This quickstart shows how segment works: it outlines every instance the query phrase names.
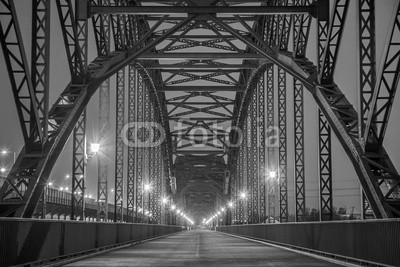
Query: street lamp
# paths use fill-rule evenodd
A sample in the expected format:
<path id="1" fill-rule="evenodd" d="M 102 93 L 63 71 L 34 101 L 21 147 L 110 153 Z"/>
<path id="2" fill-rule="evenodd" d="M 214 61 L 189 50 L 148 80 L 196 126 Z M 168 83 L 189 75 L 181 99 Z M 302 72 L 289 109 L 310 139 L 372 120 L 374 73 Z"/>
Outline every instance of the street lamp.
<path id="1" fill-rule="evenodd" d="M 6 172 L 6 168 L 2 167 L 0 170 L 1 173 L 5 173 Z"/>
<path id="2" fill-rule="evenodd" d="M 94 153 L 98 153 L 100 150 L 100 144 L 98 143 L 91 143 L 91 152 Z"/>

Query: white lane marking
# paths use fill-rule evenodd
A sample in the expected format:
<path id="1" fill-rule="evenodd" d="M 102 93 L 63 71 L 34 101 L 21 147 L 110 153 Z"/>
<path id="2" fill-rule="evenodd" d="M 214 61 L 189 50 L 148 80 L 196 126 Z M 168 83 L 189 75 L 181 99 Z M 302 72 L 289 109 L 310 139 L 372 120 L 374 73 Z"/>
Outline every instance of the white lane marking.
<path id="1" fill-rule="evenodd" d="M 197 246 L 196 255 L 197 259 L 199 256 L 199 252 L 200 240 L 200 236 L 199 234 L 198 239 Z"/>

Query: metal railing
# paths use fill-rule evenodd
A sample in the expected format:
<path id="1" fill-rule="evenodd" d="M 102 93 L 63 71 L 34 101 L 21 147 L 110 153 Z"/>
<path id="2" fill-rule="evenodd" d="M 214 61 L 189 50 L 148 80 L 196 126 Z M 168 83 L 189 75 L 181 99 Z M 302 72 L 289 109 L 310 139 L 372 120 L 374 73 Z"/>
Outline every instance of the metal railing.
<path id="1" fill-rule="evenodd" d="M 139 241 L 159 236 L 175 233 L 181 231 L 183 227 L 177 226 L 142 224 L 114 223 L 92 222 L 64 221 L 24 219 L 0 218 L 0 266 L 8 266 L 12 265 L 33 263 L 38 264 L 55 261 L 59 259 L 66 259 L 107 248 Z"/>
<path id="2" fill-rule="evenodd" d="M 359 263 L 370 263 L 374 265 L 379 265 L 400 266 L 400 220 L 368 220 L 366 221 L 354 221 L 320 222 L 294 223 L 245 225 L 225 226 L 216 227 L 217 231 L 263 240 L 274 243 L 303 250 L 325 254 L 329 256 Z"/>

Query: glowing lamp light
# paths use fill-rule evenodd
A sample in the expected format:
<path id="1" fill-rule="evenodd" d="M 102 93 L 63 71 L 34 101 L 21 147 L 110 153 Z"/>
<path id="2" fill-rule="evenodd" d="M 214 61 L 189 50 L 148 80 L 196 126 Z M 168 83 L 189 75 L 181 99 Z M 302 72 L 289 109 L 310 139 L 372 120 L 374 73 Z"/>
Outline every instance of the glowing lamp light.
<path id="1" fill-rule="evenodd" d="M 91 143 L 91 152 L 96 153 L 98 153 L 100 149 L 100 144 L 98 143 Z"/>
<path id="2" fill-rule="evenodd" d="M 0 170 L 1 173 L 5 173 L 6 172 L 6 168 L 2 167 Z"/>
<path id="3" fill-rule="evenodd" d="M 4 155 L 5 155 L 9 152 L 7 150 L 3 150 L 0 152 Z"/>
<path id="4" fill-rule="evenodd" d="M 50 182 L 46 185 L 51 186 L 54 184 L 51 182 Z"/>
<path id="5" fill-rule="evenodd" d="M 147 191 L 149 191 L 151 189 L 151 185 L 149 184 L 145 184 L 144 186 L 144 190 Z"/>
<path id="6" fill-rule="evenodd" d="M 246 192 L 245 194 L 244 192 L 240 194 L 240 196 L 242 199 L 246 198 Z"/>
<path id="7" fill-rule="evenodd" d="M 171 208 L 171 210 L 175 210 L 176 206 L 174 205 L 172 205 Z"/>
<path id="8" fill-rule="evenodd" d="M 233 207 L 233 203 L 231 202 L 229 202 L 228 205 L 229 207 Z"/>
<path id="9" fill-rule="evenodd" d="M 276 171 L 270 171 L 269 174 L 270 178 L 276 178 L 277 175 Z"/>
<path id="10" fill-rule="evenodd" d="M 168 200 L 167 198 L 163 198 L 162 201 L 163 204 L 165 204 L 169 201 Z"/>

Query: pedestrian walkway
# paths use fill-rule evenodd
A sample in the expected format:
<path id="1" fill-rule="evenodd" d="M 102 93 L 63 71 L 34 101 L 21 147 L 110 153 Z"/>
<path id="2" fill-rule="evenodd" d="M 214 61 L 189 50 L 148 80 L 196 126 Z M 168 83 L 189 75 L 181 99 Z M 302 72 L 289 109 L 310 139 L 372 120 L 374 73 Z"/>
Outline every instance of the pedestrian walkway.
<path id="1" fill-rule="evenodd" d="M 223 234 L 216 232 L 204 230 L 192 230 L 183 232 L 130 247 L 111 252 L 95 257 L 70 264 L 67 266 L 305 266 L 309 267 L 314 266 L 338 266 L 332 263 L 295 253 L 284 249 L 278 248 Z"/>

